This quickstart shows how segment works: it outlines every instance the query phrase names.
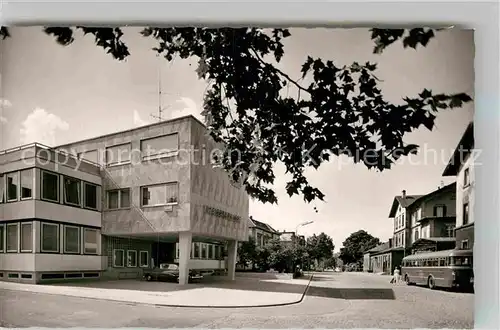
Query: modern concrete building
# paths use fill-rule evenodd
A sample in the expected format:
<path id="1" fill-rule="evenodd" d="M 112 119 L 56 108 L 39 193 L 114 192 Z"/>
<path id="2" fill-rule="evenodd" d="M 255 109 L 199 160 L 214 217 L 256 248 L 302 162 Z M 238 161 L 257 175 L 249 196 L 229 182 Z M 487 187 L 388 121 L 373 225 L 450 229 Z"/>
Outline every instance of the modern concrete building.
<path id="1" fill-rule="evenodd" d="M 456 177 L 456 226 L 455 230 L 456 244 L 456 248 L 461 249 L 473 249 L 474 243 L 474 213 L 470 211 L 474 209 L 475 195 L 474 156 L 473 158 L 474 142 L 473 122 L 471 122 L 467 127 L 444 171 L 442 176 L 452 176 Z"/>
<path id="2" fill-rule="evenodd" d="M 47 232 L 58 238 L 58 258 L 42 270 L 67 278 L 76 272 L 85 277 L 84 270 L 94 275 L 110 278 L 137 278 L 143 275 L 141 269 L 168 262 L 179 262 L 180 284 L 186 283 L 189 269 L 218 269 L 227 268 L 229 277 L 234 279 L 238 241 L 248 240 L 248 222 L 249 198 L 242 187 L 232 182 L 225 171 L 214 167 L 211 155 L 222 149 L 206 134 L 206 127 L 191 115 L 126 131 L 93 138 L 54 148 L 48 160 L 50 173 L 59 178 L 57 182 L 40 169 L 33 173 L 33 210 L 37 213 L 39 193 L 57 194 L 57 210 L 51 201 L 52 209 L 42 214 L 26 214 L 22 197 L 16 202 L 2 203 L 2 223 L 8 224 L 16 220 L 34 219 L 57 220 L 59 225 L 51 227 L 33 224 L 33 256 L 37 253 L 37 240 L 48 240 Z M 19 274 L 26 269 L 20 247 L 17 254 L 1 254 L 0 270 Z M 19 195 L 23 192 L 23 181 L 9 174 L 19 167 L 1 165 L 0 170 L 6 178 L 6 188 L 12 180 L 20 181 Z M 81 237 L 81 246 L 72 246 L 66 239 L 77 233 L 65 228 L 76 221 L 78 232 Z M 86 182 L 96 187 L 97 200 L 89 210 L 86 206 L 86 198 L 92 196 Z M 78 249 L 80 260 L 93 260 L 84 264 L 73 258 L 62 266 L 58 260 L 69 260 L 67 255 Z M 80 199 L 65 200 L 74 191 Z M 67 181 L 65 176 L 79 180 L 75 183 Z M 90 250 L 90 241 L 96 241 L 94 249 Z M 89 258 L 85 251 L 95 252 Z M 10 151 L 8 159 L 16 159 Z M 61 155 L 66 155 L 64 161 L 60 161 Z M 22 236 L 21 225 L 17 235 Z M 95 235 L 90 239 L 91 228 Z M 46 245 L 56 251 L 55 246 Z M 22 246 L 22 239 L 16 242 Z M 7 162 L 0 159 L 0 164 Z M 76 165 L 72 168 L 67 163 Z"/>
<path id="3" fill-rule="evenodd" d="M 102 181 L 99 167 L 86 162 L 80 162 L 73 158 L 68 158 L 44 146 L 32 144 L 26 146 L 7 150 L 0 152 L 0 279 L 15 281 L 32 282 L 68 278 L 92 278 L 100 276 L 105 260 L 102 253 L 101 238 Z"/>
<path id="4" fill-rule="evenodd" d="M 455 241 L 454 232 L 456 217 L 455 207 L 456 193 L 456 183 L 452 183 L 420 197 L 407 207 L 407 210 L 410 215 L 411 241 L 411 253 L 434 251 L 450 249 L 454 249 Z"/>

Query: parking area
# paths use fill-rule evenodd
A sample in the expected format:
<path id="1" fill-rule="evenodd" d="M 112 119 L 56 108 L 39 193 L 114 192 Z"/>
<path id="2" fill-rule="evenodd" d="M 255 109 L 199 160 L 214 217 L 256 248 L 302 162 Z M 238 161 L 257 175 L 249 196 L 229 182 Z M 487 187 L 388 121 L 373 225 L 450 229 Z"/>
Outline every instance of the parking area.
<path id="1" fill-rule="evenodd" d="M 309 280 L 269 280 L 253 278 L 237 278 L 233 281 L 217 276 L 208 276 L 198 282 L 182 285 L 176 283 L 139 280 L 121 280 L 62 283 L 46 285 L 36 285 L 0 282 L 0 288 L 14 290 L 53 294 L 85 298 L 99 299 L 141 304 L 151 304 L 161 306 L 184 307 L 256 307 L 292 304 L 301 301 L 308 285 Z"/>

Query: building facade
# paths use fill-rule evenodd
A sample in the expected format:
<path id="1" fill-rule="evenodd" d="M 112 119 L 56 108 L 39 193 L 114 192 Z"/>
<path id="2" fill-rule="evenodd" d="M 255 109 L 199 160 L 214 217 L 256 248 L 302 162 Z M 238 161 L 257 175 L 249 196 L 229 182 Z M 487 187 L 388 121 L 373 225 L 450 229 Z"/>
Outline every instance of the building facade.
<path id="1" fill-rule="evenodd" d="M 474 142 L 473 123 L 471 122 L 466 129 L 460 141 L 443 173 L 443 176 L 451 176 L 456 177 L 456 226 L 455 230 L 456 248 L 461 249 L 473 249 L 474 243 L 474 223 L 475 221 L 473 212 L 475 200 L 475 190 L 474 159 L 472 153 L 474 149 Z"/>
<path id="2" fill-rule="evenodd" d="M 454 232 L 456 217 L 455 207 L 456 199 L 456 184 L 454 183 L 442 187 L 426 195 L 421 196 L 417 199 L 407 208 L 410 215 L 410 234 L 412 253 L 453 248 L 455 240 L 454 236 Z"/>
<path id="3" fill-rule="evenodd" d="M 393 234 L 391 248 L 405 251 L 405 254 L 409 253 L 411 249 L 411 214 L 408 209 L 414 202 L 422 196 L 420 195 L 407 195 L 404 189 L 401 196 L 395 196 L 390 211 L 389 216 L 393 221 Z"/>
<path id="4" fill-rule="evenodd" d="M 404 252 L 402 248 L 395 248 L 393 245 L 393 239 L 389 239 L 388 241 L 377 246 L 369 250 L 364 254 L 364 258 L 363 271 L 377 273 L 388 274 L 392 274 L 395 268 L 401 264 L 401 261 L 404 256 Z"/>
<path id="5" fill-rule="evenodd" d="M 267 224 L 256 220 L 252 217 L 250 217 L 249 235 L 253 238 L 255 242 L 257 247 L 265 246 L 269 241 L 279 239 L 280 237 L 280 233 L 274 229 L 274 228 Z"/>
<path id="6" fill-rule="evenodd" d="M 69 159 L 42 145 L 33 144 L 7 150 L 0 152 L 0 279 L 34 283 L 46 280 L 85 278 L 98 278 L 106 262 L 102 254 L 101 236 L 102 222 L 101 218 L 102 202 L 102 182 L 99 167 L 87 162 L 78 162 L 74 159 Z"/>
<path id="7" fill-rule="evenodd" d="M 179 284 L 186 283 L 189 269 L 219 269 L 227 267 L 229 277 L 234 278 L 238 241 L 248 240 L 248 222 L 249 198 L 242 187 L 232 182 L 224 170 L 214 167 L 212 155 L 222 149 L 207 135 L 205 126 L 191 115 L 164 122 L 73 143 L 55 148 L 59 154 L 72 155 L 77 163 L 93 164 L 94 177 L 84 179 L 100 187 L 98 208 L 94 211 L 95 221 L 91 222 L 69 211 L 64 217 L 78 219 L 86 224 L 92 223 L 97 230 L 98 250 L 96 255 L 100 257 L 100 266 L 95 269 L 99 276 L 110 278 L 134 278 L 142 276 L 142 269 L 167 262 L 179 262 L 180 276 Z M 73 270 L 69 265 L 61 270 L 66 274 Z M 11 221 L 12 216 L 5 212 L 2 218 Z M 60 192 L 63 197 L 66 193 L 64 186 Z"/>

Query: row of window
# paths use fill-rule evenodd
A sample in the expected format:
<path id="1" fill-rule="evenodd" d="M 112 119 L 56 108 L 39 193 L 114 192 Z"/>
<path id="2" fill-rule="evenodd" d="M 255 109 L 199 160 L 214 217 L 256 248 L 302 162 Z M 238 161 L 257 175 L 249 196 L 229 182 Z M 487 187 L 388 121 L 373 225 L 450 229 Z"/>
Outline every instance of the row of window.
<path id="1" fill-rule="evenodd" d="M 142 251 L 132 250 L 126 250 L 126 254 L 124 249 L 113 249 L 113 267 L 119 268 L 124 267 L 136 268 L 137 267 L 149 267 L 149 251 Z"/>
<path id="2" fill-rule="evenodd" d="M 224 247 L 220 245 L 216 244 L 197 242 L 192 242 L 190 257 L 192 259 L 198 259 L 217 260 L 221 260 L 224 254 Z M 179 243 L 176 243 L 176 259 L 179 259 Z"/>
<path id="3" fill-rule="evenodd" d="M 24 200 L 33 198 L 34 178 L 34 168 L 4 174 L 0 174 L 0 203 L 9 202 L 19 201 L 19 199 Z"/>
<path id="4" fill-rule="evenodd" d="M 159 184 L 141 187 L 141 207 L 158 206 L 173 204 L 178 203 L 178 182 L 172 182 L 174 183 Z M 129 208 L 131 204 L 131 199 L 130 188 L 123 188 L 121 189 L 107 191 L 107 207 L 109 210 L 125 208 Z"/>
<path id="5" fill-rule="evenodd" d="M 47 201 L 59 203 L 62 201 L 65 205 L 83 207 L 88 209 L 97 210 L 98 189 L 97 185 L 74 178 L 43 170 L 40 171 L 41 183 L 41 199 Z M 22 200 L 33 199 L 33 189 L 35 182 L 34 178 L 35 168 L 30 169 L 8 173 L 4 175 L 0 175 L 0 202 L 16 202 Z M 60 190 L 60 180 L 63 180 L 63 188 L 62 193 Z"/>
<path id="6" fill-rule="evenodd" d="M 173 156 L 177 154 L 179 149 L 179 137 L 177 133 L 146 139 L 140 141 L 140 151 L 142 160 L 150 160 Z M 77 157 L 86 159 L 97 164 L 103 163 L 107 166 L 123 165 L 131 162 L 132 156 L 131 143 L 125 143 L 105 148 L 104 156 L 99 150 L 86 151 L 78 154 Z"/>
<path id="7" fill-rule="evenodd" d="M 394 237 L 394 247 L 403 247 L 406 245 L 405 238 L 405 231 L 401 231 L 403 232 L 396 233 Z"/>
<path id="8" fill-rule="evenodd" d="M 447 257 L 443 258 L 433 258 L 417 260 L 406 260 L 402 262 L 402 267 L 436 267 L 459 266 L 472 266 L 472 257 Z"/>
<path id="9" fill-rule="evenodd" d="M 395 217 L 394 226 L 395 231 L 396 231 L 404 227 L 405 227 L 405 209 L 403 209 L 403 211 Z"/>
<path id="10" fill-rule="evenodd" d="M 71 225 L 63 225 L 41 222 L 40 225 L 40 251 L 43 253 L 58 253 L 61 251 L 60 242 L 60 235 L 63 234 L 63 243 L 62 252 L 68 254 L 98 254 L 98 231 L 95 229 L 87 228 Z M 33 222 L 23 222 L 19 223 L 11 223 L 4 225 L 0 225 L 0 252 L 16 253 L 33 252 Z"/>

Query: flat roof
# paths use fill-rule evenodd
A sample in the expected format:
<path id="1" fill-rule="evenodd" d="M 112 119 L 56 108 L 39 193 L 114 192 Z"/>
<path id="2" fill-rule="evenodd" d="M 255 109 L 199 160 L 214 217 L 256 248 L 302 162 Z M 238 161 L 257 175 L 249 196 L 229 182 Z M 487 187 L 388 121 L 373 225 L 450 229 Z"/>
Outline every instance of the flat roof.
<path id="1" fill-rule="evenodd" d="M 95 140 L 111 137 L 115 135 L 123 134 L 125 133 L 129 133 L 140 130 L 154 127 L 171 123 L 184 120 L 189 119 L 193 120 L 202 126 L 206 129 L 206 125 L 204 124 L 198 119 L 192 115 L 183 116 L 150 124 L 129 129 L 106 134 L 95 137 L 79 140 L 73 142 L 60 145 L 53 147 L 54 149 L 67 147 L 68 146 L 85 142 L 89 142 Z"/>

